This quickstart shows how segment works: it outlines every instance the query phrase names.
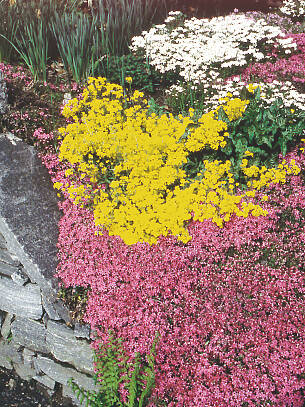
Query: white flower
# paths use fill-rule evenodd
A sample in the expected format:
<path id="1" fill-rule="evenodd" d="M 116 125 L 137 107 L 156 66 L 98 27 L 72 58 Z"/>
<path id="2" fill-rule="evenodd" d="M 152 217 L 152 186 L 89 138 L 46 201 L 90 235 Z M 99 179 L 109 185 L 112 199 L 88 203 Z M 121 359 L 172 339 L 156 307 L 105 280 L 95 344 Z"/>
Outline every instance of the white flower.
<path id="1" fill-rule="evenodd" d="M 285 15 L 292 17 L 300 17 L 305 16 L 305 0 L 284 0 L 283 3 L 282 7 L 280 9 L 281 12 Z"/>
<path id="2" fill-rule="evenodd" d="M 217 76 L 221 75 L 223 69 L 246 66 L 250 62 L 261 61 L 267 57 L 267 52 L 262 44 L 266 43 L 277 45 L 284 51 L 293 48 L 297 44 L 291 43 L 291 39 L 278 38 L 283 34 L 278 27 L 269 26 L 263 18 L 256 21 L 243 15 L 232 14 L 224 17 L 215 17 L 210 20 L 193 18 L 185 21 L 177 28 L 169 29 L 166 24 L 158 25 L 147 32 L 143 32 L 141 36 L 132 38 L 131 50 L 141 52 L 149 56 L 151 64 L 162 73 L 177 70 L 183 79 L 199 82 L 205 78 L 213 66 L 219 66 Z M 176 15 L 170 13 L 170 17 Z"/>

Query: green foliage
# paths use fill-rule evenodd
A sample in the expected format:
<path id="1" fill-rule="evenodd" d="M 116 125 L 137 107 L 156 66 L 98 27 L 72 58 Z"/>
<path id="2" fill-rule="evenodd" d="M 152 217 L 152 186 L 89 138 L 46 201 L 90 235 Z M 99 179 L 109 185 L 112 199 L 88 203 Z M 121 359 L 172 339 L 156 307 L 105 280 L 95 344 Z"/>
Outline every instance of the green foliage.
<path id="1" fill-rule="evenodd" d="M 166 4 L 164 0 L 97 0 L 97 7 L 95 11 L 98 19 L 98 25 L 103 36 L 103 41 L 106 45 L 107 52 L 104 54 L 115 55 L 122 55 L 127 53 L 129 44 L 132 37 L 139 34 L 150 26 L 156 20 L 162 21 L 166 14 Z"/>
<path id="2" fill-rule="evenodd" d="M 99 55 L 100 39 L 96 26 L 96 18 L 90 19 L 85 13 L 73 12 L 71 13 L 65 12 L 61 14 L 55 11 L 53 21 L 50 22 L 50 27 L 55 38 L 59 53 L 67 72 L 71 72 L 73 78 L 76 82 L 80 82 L 93 74 Z"/>
<path id="3" fill-rule="evenodd" d="M 119 84 L 124 87 L 125 85 L 125 77 L 132 77 L 132 88 L 137 89 L 141 91 L 154 92 L 156 88 L 165 82 L 167 78 L 159 73 L 153 68 L 149 64 L 145 58 L 131 54 L 121 56 L 107 55 L 100 60 L 95 73 L 99 76 L 106 77 L 109 82 Z"/>
<path id="4" fill-rule="evenodd" d="M 95 352 L 94 358 L 96 366 L 95 369 L 94 382 L 100 386 L 100 392 L 86 391 L 75 383 L 72 377 L 68 382 L 81 403 L 85 400 L 86 406 L 95 407 L 105 406 L 106 407 L 144 407 L 148 402 L 155 384 L 155 373 L 154 369 L 156 346 L 160 335 L 157 333 L 150 352 L 145 361 L 140 353 L 136 353 L 134 363 L 128 362 L 128 358 L 124 354 L 121 338 L 115 338 L 113 332 L 109 331 L 109 343 L 100 346 L 98 351 Z M 128 391 L 128 399 L 127 403 L 120 401 L 119 387 L 122 382 L 126 382 L 125 387 Z"/>
<path id="5" fill-rule="evenodd" d="M 0 14 L 2 19 L 0 27 L 0 60 L 4 59 L 8 61 L 12 60 L 12 56 L 18 55 L 23 60 L 30 70 L 35 82 L 39 79 L 46 81 L 47 77 L 47 63 L 50 55 L 56 58 L 58 56 L 57 49 L 53 47 L 54 41 L 50 27 L 50 22 L 54 21 L 54 16 L 59 13 L 60 14 L 67 10 L 72 14 L 81 3 L 81 0 L 31 0 L 24 2 L 24 0 L 17 0 L 11 6 L 7 0 L 0 0 Z M 12 54 L 14 49 L 15 55 Z"/>
<path id="6" fill-rule="evenodd" d="M 298 144 L 304 135 L 305 125 L 305 114 L 302 110 L 293 114 L 289 108 L 285 107 L 282 100 L 278 99 L 267 105 L 260 96 L 259 86 L 253 94 L 244 87 L 241 92 L 241 99 L 250 101 L 243 116 L 236 120 L 230 121 L 223 108 L 218 109 L 218 119 L 227 123 L 229 136 L 225 139 L 227 143 L 225 147 L 217 150 L 206 150 L 190 154 L 186 163 L 185 168 L 192 177 L 201 170 L 200 165 L 204 159 L 225 161 L 230 160 L 232 165 L 231 170 L 236 180 L 243 186 L 247 183 L 240 167 L 243 159 L 247 158 L 250 164 L 259 167 L 265 166 L 267 168 L 276 167 L 279 161 L 278 157 L 280 153 L 284 156 L 294 147 Z M 245 157 L 246 150 L 253 154 L 253 157 Z"/>
<path id="7" fill-rule="evenodd" d="M 242 100 L 248 99 L 250 102 L 243 116 L 237 120 L 230 122 L 222 108 L 220 110 L 218 118 L 228 123 L 228 131 L 230 135 L 227 141 L 227 146 L 220 151 L 226 158 L 231 160 L 235 174 L 239 174 L 239 170 L 245 151 L 250 151 L 254 156 L 251 160 L 251 165 L 271 167 L 278 163 L 278 156 L 280 153 L 284 156 L 301 140 L 305 127 L 305 113 L 300 111 L 296 114 L 292 113 L 291 110 L 285 107 L 281 99 L 277 99 L 267 107 L 260 95 L 260 87 L 255 90 L 254 95 L 245 88 L 243 88 L 241 95 Z"/>
<path id="8" fill-rule="evenodd" d="M 184 115 L 188 114 L 188 110 L 191 108 L 195 109 L 198 113 L 202 113 L 204 111 L 205 101 L 205 94 L 204 90 L 197 86 L 195 86 L 191 83 L 183 83 L 183 82 L 179 84 L 183 90 L 183 91 L 170 94 L 165 99 L 167 104 L 175 116 L 180 113 Z"/>
<path id="9" fill-rule="evenodd" d="M 148 107 L 147 114 L 149 115 L 153 113 L 159 116 L 163 115 L 163 114 L 167 113 L 167 111 L 166 106 L 161 106 L 156 102 L 154 98 L 150 98 L 148 102 Z"/>
<path id="10" fill-rule="evenodd" d="M 35 2 L 30 1 L 27 5 L 27 9 L 18 1 L 15 6 L 12 6 L 12 15 L 16 18 L 23 22 L 22 24 L 18 23 L 13 39 L 14 43 L 7 37 L 1 34 L 2 38 L 6 39 L 20 56 L 30 70 L 35 81 L 40 78 L 46 82 L 47 70 L 48 48 L 48 40 L 47 36 L 48 32 L 48 27 L 35 8 Z"/>
<path id="11" fill-rule="evenodd" d="M 4 61 L 9 62 L 13 60 L 14 49 L 10 42 L 14 42 L 15 37 L 17 29 L 18 20 L 16 16 L 12 7 L 10 7 L 7 0 L 0 0 L 0 14 L 1 18 L 0 25 L 0 62 Z"/>

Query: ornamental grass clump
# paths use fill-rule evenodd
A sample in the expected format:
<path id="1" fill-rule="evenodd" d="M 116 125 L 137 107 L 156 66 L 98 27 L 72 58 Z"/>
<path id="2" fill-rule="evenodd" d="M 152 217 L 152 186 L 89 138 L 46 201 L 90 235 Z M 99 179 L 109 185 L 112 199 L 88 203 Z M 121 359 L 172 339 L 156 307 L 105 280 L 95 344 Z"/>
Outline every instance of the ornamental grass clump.
<path id="1" fill-rule="evenodd" d="M 136 90 L 130 95 L 125 95 L 122 87 L 106 82 L 105 78 L 89 78 L 88 85 L 80 100 L 73 99 L 63 108 L 63 115 L 73 122 L 58 130 L 63 138 L 59 158 L 70 165 L 65 175 L 70 179 L 68 185 L 56 182 L 55 187 L 60 188 L 67 193 L 75 204 L 92 208 L 96 224 L 100 226 L 100 234 L 107 230 L 109 234 L 119 236 L 128 244 L 140 242 L 157 243 L 159 236 L 175 235 L 186 244 L 191 238 L 185 226 L 191 219 L 201 221 L 209 218 L 220 227 L 234 214 L 240 217 L 267 215 L 266 211 L 249 199 L 256 195 L 255 190 L 237 194 L 239 184 L 238 180 L 233 177 L 231 160 L 209 160 L 209 154 L 225 148 L 229 139 L 228 124 L 219 119 L 219 108 L 196 118 L 192 109 L 186 117 L 180 116 L 148 114 L 148 107 L 142 93 Z M 249 178 L 253 177 L 257 191 L 273 182 L 284 182 L 287 174 L 298 173 L 299 169 L 294 162 L 269 171 L 267 176 L 263 176 L 264 168 L 250 171 L 244 164 L 242 170 Z M 229 122 L 240 119 L 245 111 L 250 101 L 237 98 L 228 101 L 221 108 Z M 199 153 L 202 159 L 196 161 Z"/>
<path id="2" fill-rule="evenodd" d="M 97 23 L 97 18 L 90 19 L 85 13 L 68 13 L 70 12 L 61 13 L 55 12 L 54 17 L 50 23 L 51 30 L 56 40 L 57 47 L 62 60 L 65 67 L 66 71 L 72 74 L 72 78 L 77 82 L 87 78 L 93 74 L 98 62 L 98 60 L 104 50 L 105 45 L 101 41 L 99 33 L 96 27 Z"/>
<path id="3" fill-rule="evenodd" d="M 18 19 L 16 19 L 16 15 L 12 7 L 8 7 L 7 0 L 0 0 L 0 13 L 1 17 L 0 30 L 0 62 L 5 61 L 10 61 L 14 53 L 14 49 L 11 44 L 14 40 L 16 34 L 17 28 Z"/>
<path id="4" fill-rule="evenodd" d="M 98 26 L 101 32 L 102 40 L 106 50 L 105 54 L 110 55 L 125 55 L 128 51 L 128 46 L 132 37 L 139 34 L 145 29 L 151 26 L 153 23 L 166 15 L 166 2 L 162 0 L 97 0 L 94 13 L 97 17 L 98 21 Z"/>

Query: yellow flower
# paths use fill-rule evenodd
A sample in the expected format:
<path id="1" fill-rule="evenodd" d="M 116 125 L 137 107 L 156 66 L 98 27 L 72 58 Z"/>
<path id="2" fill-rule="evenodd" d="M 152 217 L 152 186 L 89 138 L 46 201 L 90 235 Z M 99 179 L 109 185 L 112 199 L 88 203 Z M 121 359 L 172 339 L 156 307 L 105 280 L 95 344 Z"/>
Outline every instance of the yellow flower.
<path id="1" fill-rule="evenodd" d="M 245 151 L 244 155 L 247 156 L 253 157 L 254 154 L 251 152 L 247 150 L 248 151 Z"/>
<path id="2" fill-rule="evenodd" d="M 132 82 L 132 77 L 128 76 L 129 77 L 125 77 L 125 80 L 126 82 L 131 84 Z"/>
<path id="3" fill-rule="evenodd" d="M 191 238 L 187 229 L 188 222 L 192 219 L 198 221 L 210 219 L 221 228 L 235 214 L 240 217 L 255 216 L 264 216 L 268 213 L 250 200 L 256 196 L 257 191 L 273 182 L 284 182 L 287 174 L 295 174 L 300 170 L 292 160 L 290 164 L 283 162 L 281 167 L 271 169 L 248 166 L 247 156 L 254 156 L 250 151 L 246 151 L 241 168 L 252 190 L 234 196 L 234 186 L 238 186 L 231 171 L 231 162 L 212 161 L 204 160 L 200 171 L 194 179 L 190 179 L 185 166 L 191 151 L 195 153 L 205 148 L 217 149 L 224 146 L 229 135 L 227 131 L 228 125 L 217 118 L 218 108 L 194 119 L 194 110 L 190 109 L 187 117 L 164 114 L 160 116 L 154 113 L 150 114 L 143 93 L 136 90 L 132 95 L 125 95 L 122 86 L 108 83 L 105 78 L 90 78 L 81 98 L 70 101 L 63 112 L 64 117 L 72 119 L 66 127 L 59 130 L 62 137 L 59 158 L 70 165 L 65 175 L 77 181 L 65 187 L 59 183 L 54 186 L 68 193 L 74 203 L 83 207 L 88 204 L 88 199 L 92 206 L 95 224 L 100 227 L 100 233 L 107 229 L 110 236 L 120 236 L 127 245 L 139 242 L 157 243 L 159 237 L 173 235 L 186 244 Z M 230 120 L 241 118 L 249 103 L 238 98 L 228 98 L 223 107 Z M 96 189 L 94 184 L 110 174 L 112 177 L 105 190 Z M 86 183 L 79 184 L 79 179 L 86 179 Z M 132 79 L 127 77 L 126 82 Z"/>

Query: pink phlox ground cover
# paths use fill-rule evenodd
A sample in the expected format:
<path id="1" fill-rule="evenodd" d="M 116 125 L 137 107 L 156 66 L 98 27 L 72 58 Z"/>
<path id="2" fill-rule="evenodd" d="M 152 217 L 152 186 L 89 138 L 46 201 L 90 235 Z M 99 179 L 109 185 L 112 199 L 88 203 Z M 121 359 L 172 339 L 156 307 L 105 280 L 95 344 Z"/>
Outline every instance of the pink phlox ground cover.
<path id="1" fill-rule="evenodd" d="M 287 184 L 271 186 L 267 192 L 270 200 L 264 204 L 269 211 L 268 217 L 239 219 L 233 218 L 222 230 L 211 222 L 191 222 L 188 227 L 193 239 L 186 246 L 174 238 L 160 238 L 159 243 L 153 246 L 141 243 L 131 246 L 126 246 L 119 237 L 96 236 L 92 212 L 73 205 L 65 196 L 60 205 L 63 215 L 59 227 L 59 263 L 57 275 L 65 285 L 90 287 L 87 311 L 85 319 L 98 334 L 92 345 L 97 348 L 99 342 L 107 342 L 109 328 L 125 340 L 125 350 L 132 360 L 135 351 L 148 353 L 157 330 L 161 335 L 156 358 L 156 386 L 150 406 L 156 406 L 158 398 L 166 400 L 169 407 L 174 406 L 255 406 L 262 402 L 270 401 L 275 406 L 303 407 L 304 403 L 305 374 L 304 255 L 305 234 L 304 227 L 305 190 L 302 176 L 292 176 Z M 64 181 L 64 169 L 55 154 L 50 153 L 43 158 L 55 183 Z M 293 151 L 286 159 L 295 159 L 304 169 L 305 157 Z"/>
<path id="2" fill-rule="evenodd" d="M 252 75 L 256 77 L 256 78 L 264 80 L 266 82 L 271 82 L 275 80 L 284 81 L 284 82 L 289 80 L 298 83 L 305 83 L 305 66 L 304 62 L 305 58 L 305 33 L 299 33 L 297 34 L 287 34 L 286 38 L 292 38 L 298 47 L 296 53 L 287 58 L 279 58 L 275 62 L 255 63 L 248 66 L 242 73 L 240 78 L 244 81 L 250 81 Z M 277 56 L 276 50 L 270 55 Z"/>

